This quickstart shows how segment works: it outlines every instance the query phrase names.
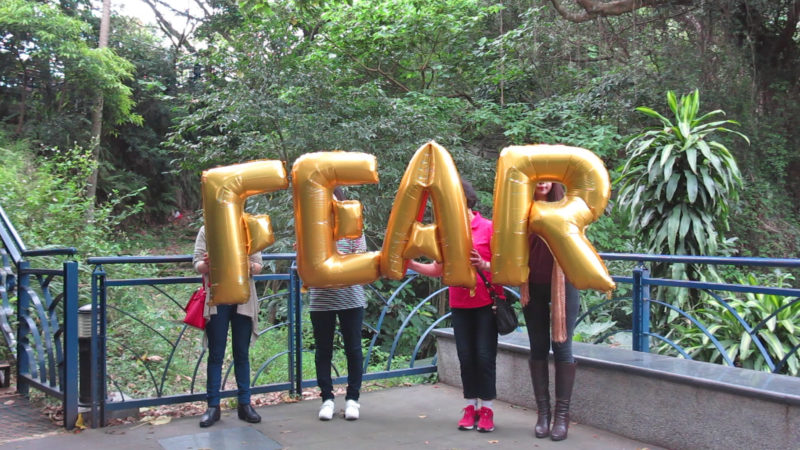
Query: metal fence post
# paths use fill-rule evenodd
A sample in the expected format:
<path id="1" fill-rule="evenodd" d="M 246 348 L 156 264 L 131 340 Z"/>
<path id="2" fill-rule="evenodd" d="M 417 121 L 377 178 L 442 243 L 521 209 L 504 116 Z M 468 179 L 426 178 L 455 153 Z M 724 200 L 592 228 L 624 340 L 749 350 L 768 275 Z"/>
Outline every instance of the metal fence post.
<path id="1" fill-rule="evenodd" d="M 649 269 L 642 267 L 641 273 L 640 286 L 641 296 L 640 300 L 641 304 L 640 317 L 640 327 L 641 333 L 640 337 L 641 341 L 640 345 L 641 347 L 640 351 L 649 353 L 650 349 L 650 285 L 647 280 L 649 279 Z"/>
<path id="2" fill-rule="evenodd" d="M 649 276 L 649 272 L 647 268 L 640 264 L 633 269 L 632 297 L 633 303 L 632 319 L 633 321 L 632 327 L 633 341 L 632 346 L 634 351 L 649 352 L 650 312 L 649 314 L 650 304 L 649 285 L 646 281 Z"/>
<path id="3" fill-rule="evenodd" d="M 634 351 L 641 351 L 647 347 L 645 338 L 643 340 L 642 317 L 643 302 L 642 283 L 643 268 L 640 264 L 633 269 L 632 296 L 632 336 L 633 334 L 632 346 Z"/>
<path id="4" fill-rule="evenodd" d="M 298 395 L 303 395 L 303 298 L 300 289 L 300 278 L 297 274 L 297 267 L 293 264 L 289 271 L 289 282 L 290 288 L 289 297 L 289 301 L 294 304 L 294 321 L 295 353 L 294 361 L 295 365 L 295 387 Z"/>
<path id="5" fill-rule="evenodd" d="M 77 421 L 78 413 L 78 343 L 77 339 L 78 329 L 78 263 L 74 261 L 68 261 L 63 264 L 64 270 L 64 318 L 64 384 L 63 388 L 64 396 L 64 425 L 67 430 L 73 429 Z"/>
<path id="6" fill-rule="evenodd" d="M 28 291 L 30 280 L 30 275 L 25 272 L 29 267 L 29 262 L 23 260 L 17 265 L 18 273 L 17 298 L 17 321 L 18 325 L 17 334 L 17 392 L 23 395 L 27 395 L 29 391 L 29 385 L 26 380 L 22 375 L 30 376 L 30 366 L 31 362 L 26 347 L 29 347 L 29 343 L 28 336 L 31 331 L 28 322 L 28 310 L 30 306 L 30 297 Z"/>
<path id="7" fill-rule="evenodd" d="M 302 395 L 302 383 L 303 379 L 302 362 L 302 302 L 300 284 L 300 279 L 297 273 L 296 267 L 293 263 L 289 270 L 290 271 L 289 290 L 290 288 L 289 303 L 293 306 L 289 309 L 292 316 L 290 328 L 290 338 L 293 341 L 290 347 L 294 350 L 292 356 L 294 364 L 293 372 L 294 376 L 294 385 L 293 389 L 295 394 Z"/>
<path id="8" fill-rule="evenodd" d="M 91 425 L 94 429 L 101 425 L 105 425 L 106 369 L 105 358 L 105 306 L 106 302 L 105 273 L 102 266 L 96 266 L 92 274 L 92 307 L 91 312 L 90 371 L 90 390 L 91 394 L 90 407 L 92 421 Z"/>
<path id="9" fill-rule="evenodd" d="M 287 307 L 288 324 L 287 331 L 287 341 L 288 373 L 290 388 L 290 394 L 295 394 L 300 393 L 295 389 L 298 383 L 295 364 L 296 355 L 295 340 L 294 335 L 296 334 L 295 317 L 294 311 L 295 305 L 293 293 L 294 289 L 294 284 L 290 278 L 289 289 L 289 295 Z"/>

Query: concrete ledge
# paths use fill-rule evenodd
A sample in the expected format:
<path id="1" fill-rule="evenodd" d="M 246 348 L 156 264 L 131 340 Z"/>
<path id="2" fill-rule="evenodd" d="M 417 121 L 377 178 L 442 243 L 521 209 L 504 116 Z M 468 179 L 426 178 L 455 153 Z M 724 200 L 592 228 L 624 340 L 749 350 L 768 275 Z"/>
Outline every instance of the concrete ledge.
<path id="1" fill-rule="evenodd" d="M 637 440 L 673 449 L 742 449 L 746 448 L 779 449 L 800 448 L 800 378 L 786 376 L 596 345 L 574 343 L 574 352 L 578 366 L 570 419 Z M 497 387 L 499 399 L 530 408 L 535 408 L 527 360 L 529 349 L 527 333 L 516 332 L 500 338 L 497 362 Z M 439 380 L 445 383 L 461 387 L 460 372 L 452 329 L 434 330 L 437 337 Z M 551 392 L 554 377 L 551 372 Z"/>

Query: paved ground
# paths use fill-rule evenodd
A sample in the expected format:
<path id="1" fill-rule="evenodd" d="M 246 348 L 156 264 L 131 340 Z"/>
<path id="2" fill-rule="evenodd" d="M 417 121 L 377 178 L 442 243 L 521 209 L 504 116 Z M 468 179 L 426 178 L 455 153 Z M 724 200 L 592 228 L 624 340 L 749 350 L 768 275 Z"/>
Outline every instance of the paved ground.
<path id="1" fill-rule="evenodd" d="M 0 392 L 0 445 L 7 442 L 30 436 L 39 437 L 54 433 L 60 433 L 63 428 L 57 426 L 40 412 L 40 408 L 32 406 L 27 398 L 17 394 L 10 388 L 2 388 Z"/>
<path id="2" fill-rule="evenodd" d="M 657 449 L 652 446 L 579 424 L 571 424 L 568 441 L 558 442 L 533 437 L 532 426 L 536 412 L 495 401 L 496 430 L 491 433 L 458 430 L 456 426 L 463 404 L 460 389 L 441 384 L 428 384 L 364 393 L 361 398 L 361 420 L 347 422 L 343 417 L 343 399 L 337 398 L 337 415 L 332 421 L 322 422 L 317 419 L 318 399 L 266 407 L 258 409 L 263 419 L 260 424 L 251 425 L 238 420 L 235 411 L 225 411 L 220 422 L 207 429 L 198 428 L 199 416 L 176 419 L 165 425 L 138 424 L 85 430 L 79 433 L 60 432 L 48 436 L 12 441 L 0 446 L 4 449 L 81 450 L 96 449 L 215 449 L 255 448 L 260 449 L 381 449 L 467 449 L 480 448 L 503 449 L 519 448 L 566 449 Z M 0 419 L 6 427 L 4 414 Z"/>

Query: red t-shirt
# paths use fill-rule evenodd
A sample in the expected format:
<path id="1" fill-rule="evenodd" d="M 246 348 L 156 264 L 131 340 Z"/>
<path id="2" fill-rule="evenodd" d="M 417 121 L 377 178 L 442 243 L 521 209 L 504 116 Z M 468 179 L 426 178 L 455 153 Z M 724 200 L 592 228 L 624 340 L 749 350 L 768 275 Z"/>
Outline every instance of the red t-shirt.
<path id="1" fill-rule="evenodd" d="M 475 296 L 470 296 L 470 290 L 466 288 L 453 286 L 449 288 L 449 302 L 451 308 L 477 308 L 492 304 L 492 300 L 481 278 L 476 273 L 476 283 Z M 478 212 L 474 212 L 474 217 L 471 223 L 473 246 L 485 261 L 491 261 L 492 254 L 490 244 L 493 231 L 492 221 L 483 218 Z M 501 298 L 504 298 L 503 290 L 502 286 L 494 286 L 494 290 L 499 294 Z M 484 276 L 491 282 L 491 272 L 483 272 Z"/>

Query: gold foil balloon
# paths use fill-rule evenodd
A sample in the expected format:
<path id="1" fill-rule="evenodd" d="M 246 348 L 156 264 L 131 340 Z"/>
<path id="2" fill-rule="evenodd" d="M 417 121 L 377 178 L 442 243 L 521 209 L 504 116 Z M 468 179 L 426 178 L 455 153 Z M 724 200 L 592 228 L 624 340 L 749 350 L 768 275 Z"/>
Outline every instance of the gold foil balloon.
<path id="1" fill-rule="evenodd" d="M 389 219 L 381 255 L 381 274 L 392 279 L 401 279 L 405 274 L 405 260 L 423 256 L 443 263 L 442 279 L 446 285 L 474 288 L 476 274 L 469 260 L 472 243 L 471 230 L 465 197 L 458 172 L 450 154 L 443 147 L 432 141 L 419 148 L 413 156 L 400 183 Z M 419 221 L 425 208 L 428 196 L 432 198 L 435 224 L 423 225 Z"/>
<path id="2" fill-rule="evenodd" d="M 244 205 L 247 197 L 287 188 L 288 181 L 283 164 L 279 161 L 258 160 L 246 163 L 210 169 L 203 172 L 202 179 L 203 208 L 210 267 L 211 298 L 213 304 L 233 304 L 246 303 L 249 298 L 249 268 L 248 255 L 259 251 L 275 241 L 268 216 L 264 215 L 254 216 L 244 213 Z"/>
<path id="3" fill-rule="evenodd" d="M 246 225 L 245 229 L 247 233 L 247 241 L 246 251 L 248 255 L 254 253 L 253 249 L 263 249 L 273 244 L 275 240 L 272 230 L 271 221 L 269 215 L 250 215 L 245 213 L 244 216 Z"/>
<path id="4" fill-rule="evenodd" d="M 528 234 L 535 233 L 542 236 L 570 282 L 578 289 L 595 289 L 608 292 L 616 287 L 605 265 L 585 235 L 585 228 L 601 215 L 610 198 L 610 185 L 608 173 L 600 159 L 588 150 L 560 145 L 509 146 L 503 150 L 498 161 L 495 186 L 492 247 L 493 252 L 492 265 L 493 281 L 501 284 L 518 285 L 525 283 L 529 273 L 528 261 L 529 253 Z M 563 200 L 555 202 L 533 201 L 537 182 L 559 182 L 567 188 Z"/>
<path id="5" fill-rule="evenodd" d="M 333 203 L 334 221 L 334 239 L 337 240 L 345 238 L 350 239 L 355 239 L 361 236 L 363 232 L 363 223 L 362 206 L 359 201 L 351 200 L 339 201 L 334 199 Z"/>
<path id="6" fill-rule="evenodd" d="M 296 160 L 292 169 L 293 195 L 297 241 L 297 269 L 305 287 L 339 287 L 372 282 L 380 276 L 378 252 L 341 255 L 337 249 L 335 241 L 343 237 L 355 238 L 360 236 L 362 231 L 361 203 L 354 201 L 334 202 L 333 191 L 337 185 L 351 185 L 378 182 L 377 163 L 375 156 L 356 152 L 320 152 L 305 154 Z"/>

